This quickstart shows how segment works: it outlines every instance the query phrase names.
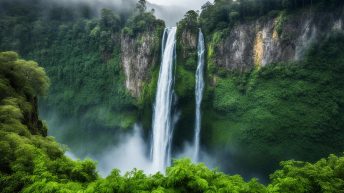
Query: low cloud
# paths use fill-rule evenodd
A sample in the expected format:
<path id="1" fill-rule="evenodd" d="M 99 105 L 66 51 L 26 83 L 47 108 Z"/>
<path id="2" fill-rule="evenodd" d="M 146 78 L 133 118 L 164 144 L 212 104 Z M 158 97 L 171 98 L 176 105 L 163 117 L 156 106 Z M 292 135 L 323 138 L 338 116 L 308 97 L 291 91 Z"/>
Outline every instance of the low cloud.
<path id="1" fill-rule="evenodd" d="M 116 146 L 112 147 L 107 150 L 105 150 L 103 154 L 97 159 L 99 164 L 98 169 L 101 175 L 105 177 L 105 176 L 109 175 L 113 168 L 119 168 L 123 175 L 126 172 L 132 171 L 134 168 L 139 169 L 144 171 L 148 174 L 152 173 L 152 167 L 151 162 L 147 154 L 146 147 L 147 147 L 142 137 L 141 132 L 142 128 L 135 124 L 133 133 L 123 136 L 121 142 Z"/>
<path id="2" fill-rule="evenodd" d="M 214 1 L 212 0 L 196 0 L 192 1 L 180 0 L 169 1 L 171 0 L 149 0 L 148 6 L 150 9 L 154 9 L 156 17 L 165 21 L 167 26 L 176 26 L 176 23 L 182 19 L 187 11 L 191 10 L 200 11 L 203 4 L 204 5 L 207 1 L 212 2 Z"/>

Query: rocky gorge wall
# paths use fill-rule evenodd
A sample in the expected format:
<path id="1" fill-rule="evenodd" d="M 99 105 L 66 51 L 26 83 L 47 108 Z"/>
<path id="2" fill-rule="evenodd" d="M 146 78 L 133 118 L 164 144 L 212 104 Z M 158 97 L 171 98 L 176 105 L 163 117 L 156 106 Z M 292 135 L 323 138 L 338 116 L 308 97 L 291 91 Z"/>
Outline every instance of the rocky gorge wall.
<path id="1" fill-rule="evenodd" d="M 270 63 L 274 63 L 284 61 L 296 61 L 302 59 L 308 47 L 313 43 L 315 43 L 326 37 L 332 31 L 338 31 L 343 30 L 343 20 L 344 18 L 343 9 L 333 12 L 316 12 L 309 9 L 301 10 L 296 13 L 289 13 L 281 12 L 273 17 L 267 16 L 253 21 L 249 21 L 235 25 L 233 29 L 230 30 L 229 34 L 224 35 L 218 40 L 212 44 L 210 52 L 214 53 L 213 61 L 217 67 L 223 67 L 227 69 L 245 71 L 249 70 L 256 66 L 262 67 Z"/>
<path id="2" fill-rule="evenodd" d="M 202 137 L 203 149 L 212 152 L 220 160 L 230 160 L 224 166 L 227 171 L 242 173 L 252 176 L 256 173 L 267 174 L 271 168 L 278 168 L 278 162 L 287 159 L 314 160 L 328 153 L 341 153 L 344 144 L 339 140 L 333 143 L 334 138 L 340 139 L 344 138 L 339 132 L 343 126 L 343 103 L 340 96 L 342 92 L 342 82 L 343 64 L 342 59 L 344 55 L 341 48 L 343 41 L 343 6 L 332 10 L 315 7 L 299 10 L 273 12 L 263 17 L 239 21 L 233 26 L 207 34 L 207 85 L 203 102 Z M 329 109 L 337 109 L 335 112 Z"/>
<path id="3" fill-rule="evenodd" d="M 121 61 L 124 73 L 126 78 L 125 85 L 128 91 L 135 97 L 139 97 L 141 96 L 144 83 L 149 81 L 151 77 L 153 68 L 158 61 L 159 63 L 159 48 L 161 36 L 160 38 L 158 34 L 157 36 L 155 31 L 149 31 L 138 34 L 136 37 L 131 37 L 122 33 L 121 40 Z"/>
<path id="4" fill-rule="evenodd" d="M 311 45 L 325 38 L 330 32 L 343 30 L 343 24 L 344 18 L 343 9 L 333 12 L 315 12 L 310 9 L 306 9 L 292 13 L 280 12 L 271 16 L 267 16 L 253 20 L 240 23 L 234 26 L 228 33 L 216 32 L 213 34 L 204 34 L 211 38 L 208 42 L 208 64 L 213 64 L 215 69 L 223 68 L 228 70 L 241 71 L 248 71 L 256 67 L 262 67 L 272 63 L 297 61 L 304 58 L 305 52 Z M 121 39 L 121 62 L 126 79 L 125 86 L 132 96 L 138 98 L 142 95 L 144 84 L 151 80 L 154 66 L 160 62 L 160 48 L 161 34 L 158 34 L 156 30 L 152 30 L 138 34 L 134 37 L 122 34 Z M 198 28 L 188 26 L 185 28 L 178 29 L 177 64 L 177 71 L 182 74 L 176 74 L 178 80 L 187 84 L 191 88 L 192 80 L 184 76 L 187 71 L 192 72 L 196 69 L 197 61 L 197 38 Z M 188 89 L 184 86 L 180 87 L 177 83 L 176 89 L 180 96 L 187 92 L 192 92 L 192 89 Z"/>

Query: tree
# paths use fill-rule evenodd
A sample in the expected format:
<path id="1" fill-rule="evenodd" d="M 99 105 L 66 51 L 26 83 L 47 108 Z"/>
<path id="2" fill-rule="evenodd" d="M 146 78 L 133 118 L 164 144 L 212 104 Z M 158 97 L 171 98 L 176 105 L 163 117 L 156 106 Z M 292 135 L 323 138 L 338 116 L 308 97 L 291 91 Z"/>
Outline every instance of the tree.
<path id="1" fill-rule="evenodd" d="M 140 14 L 144 13 L 146 10 L 147 9 L 146 0 L 139 0 L 139 2 L 138 2 L 136 7 Z"/>
<path id="2" fill-rule="evenodd" d="M 184 19 L 180 22 L 182 23 L 186 26 L 191 28 L 199 26 L 198 25 L 198 16 L 197 12 L 196 12 L 192 10 L 189 11 L 185 14 Z"/>
<path id="3" fill-rule="evenodd" d="M 17 78 L 12 78 L 12 83 L 17 87 L 16 89 L 24 90 L 29 94 L 37 96 L 38 95 L 42 95 L 46 93 L 49 86 L 49 79 L 46 74 L 44 69 L 41 67 L 39 67 L 37 63 L 33 61 L 27 61 L 18 59 L 18 54 L 14 52 L 0 52 L 0 67 L 1 65 L 0 72 L 6 74 L 10 74 L 11 76 Z"/>
<path id="4" fill-rule="evenodd" d="M 102 9 L 101 12 L 100 26 L 101 30 L 105 31 L 109 30 L 113 32 L 115 32 L 119 30 L 121 26 L 120 25 L 120 17 L 111 10 L 109 9 Z"/>

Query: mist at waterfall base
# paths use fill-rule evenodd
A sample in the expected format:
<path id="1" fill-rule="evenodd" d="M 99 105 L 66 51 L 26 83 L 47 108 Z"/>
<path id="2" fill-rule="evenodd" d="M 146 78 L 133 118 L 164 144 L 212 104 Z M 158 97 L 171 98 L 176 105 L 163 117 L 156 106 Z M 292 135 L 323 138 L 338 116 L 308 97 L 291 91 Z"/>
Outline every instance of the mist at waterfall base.
<path id="1" fill-rule="evenodd" d="M 156 171 L 150 158 L 149 152 L 151 148 L 148 148 L 147 140 L 144 139 L 142 133 L 142 129 L 140 125 L 136 124 L 134 127 L 132 132 L 127 134 L 122 134 L 120 143 L 107 148 L 101 151 L 100 155 L 89 155 L 88 157 L 95 160 L 98 164 L 97 168 L 101 176 L 105 177 L 109 175 L 113 169 L 119 169 L 122 174 L 131 171 L 135 168 L 143 171 L 147 174 L 155 174 Z M 195 147 L 189 143 L 185 143 L 184 148 L 173 156 L 173 158 L 187 158 L 191 159 L 194 153 Z M 205 163 L 209 168 L 213 168 L 217 167 L 218 162 L 214 158 L 204 151 L 200 151 L 200 160 L 198 161 Z M 79 159 L 77 155 L 71 150 L 67 151 L 65 155 L 75 160 Z"/>
<path id="2" fill-rule="evenodd" d="M 148 175 L 157 172 L 152 172 L 150 155 L 151 151 L 151 137 L 144 135 L 143 128 L 138 124 L 134 126 L 127 131 L 120 132 L 116 131 L 101 132 L 97 132 L 97 128 L 93 128 L 91 131 L 75 130 L 77 121 L 68 121 L 62 120 L 53 112 L 48 113 L 44 112 L 42 118 L 47 122 L 49 129 L 49 135 L 55 137 L 58 142 L 68 146 L 66 155 L 73 159 L 82 159 L 89 158 L 97 162 L 97 169 L 101 176 L 105 177 L 114 169 L 120 169 L 122 174 L 135 168 L 145 171 Z M 247 179 L 254 177 L 261 177 L 258 179 L 263 179 L 262 174 L 250 173 L 249 169 L 244 165 L 237 162 L 236 152 L 240 151 L 240 149 L 227 149 L 225 148 L 216 150 L 212 149 L 203 148 L 200 149 L 199 158 L 199 162 L 203 162 L 210 168 L 219 168 L 220 171 L 232 174 L 240 174 Z M 173 144 L 172 151 L 172 159 L 179 158 L 187 158 L 192 159 L 194 154 L 194 142 L 191 140 L 182 142 L 182 145 L 177 147 Z M 174 135 L 175 140 L 182 136 Z M 190 128 L 191 133 L 194 128 Z"/>
<path id="3" fill-rule="evenodd" d="M 174 105 L 174 70 L 176 58 L 176 39 L 177 27 L 165 28 L 162 40 L 162 57 L 157 88 L 152 125 L 152 141 L 150 145 L 146 143 L 148 140 L 143 138 L 142 129 L 137 123 L 131 133 L 121 134 L 116 133 L 118 140 L 116 145 L 110 146 L 103 149 L 95 155 L 89 155 L 89 157 L 97 161 L 100 174 L 105 177 L 115 168 L 119 169 L 123 174 L 136 168 L 144 171 L 148 174 L 152 174 L 158 172 L 165 173 L 165 169 L 171 164 L 173 158 L 179 158 L 184 157 L 193 158 L 194 162 L 204 161 L 211 167 L 215 166 L 214 161 L 205 153 L 200 151 L 200 108 L 203 92 L 204 83 L 203 78 L 204 54 L 204 44 L 203 35 L 200 30 L 199 47 L 199 60 L 196 75 L 197 82 L 195 95 L 197 102 L 194 145 L 187 144 L 186 142 L 183 149 L 172 154 L 173 130 L 175 124 L 178 119 L 179 113 L 173 111 Z M 65 154 L 74 160 L 76 157 L 72 150 Z"/>

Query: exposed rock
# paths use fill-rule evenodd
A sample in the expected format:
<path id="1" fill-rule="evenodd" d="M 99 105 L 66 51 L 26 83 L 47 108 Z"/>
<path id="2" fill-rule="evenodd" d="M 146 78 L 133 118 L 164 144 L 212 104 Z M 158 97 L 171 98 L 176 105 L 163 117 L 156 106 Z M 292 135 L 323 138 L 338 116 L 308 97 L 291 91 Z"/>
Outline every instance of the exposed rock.
<path id="1" fill-rule="evenodd" d="M 332 31 L 337 30 L 343 30 L 343 23 L 344 15 L 341 13 L 324 13 L 303 11 L 297 14 L 284 16 L 281 24 L 281 16 L 268 19 L 266 18 L 240 24 L 234 27 L 227 36 L 223 37 L 221 41 L 216 45 L 214 45 L 214 61 L 216 66 L 243 71 L 251 69 L 255 66 L 264 66 L 268 64 L 283 61 L 294 61 L 302 59 L 307 49 L 313 43 L 325 37 Z"/>
<path id="2" fill-rule="evenodd" d="M 182 31 L 181 34 L 180 44 L 178 45 L 182 46 L 182 58 L 187 58 L 192 53 L 196 53 L 197 47 L 197 40 L 198 36 L 196 32 L 195 34 L 191 28 L 191 30 L 187 29 L 186 29 Z"/>
<path id="3" fill-rule="evenodd" d="M 155 56 L 159 55 L 154 53 L 156 42 L 161 40 L 154 36 L 154 32 L 147 32 L 140 34 L 136 37 L 131 37 L 126 35 L 122 35 L 121 40 L 121 56 L 122 64 L 126 78 L 126 87 L 131 93 L 135 97 L 140 97 L 141 95 L 142 87 L 145 81 L 149 80 L 151 73 L 152 68 L 156 62 L 158 58 Z"/>
<path id="4" fill-rule="evenodd" d="M 42 120 L 39 119 L 38 106 L 37 108 L 38 102 L 38 101 L 37 97 L 31 97 L 31 96 L 27 98 L 27 99 L 31 106 L 31 107 L 30 111 L 25 111 L 23 112 L 24 116 L 24 121 L 23 119 L 24 124 L 28 126 L 28 128 L 33 135 L 41 135 L 45 137 L 47 136 L 47 129 L 44 125 L 42 121 Z"/>

